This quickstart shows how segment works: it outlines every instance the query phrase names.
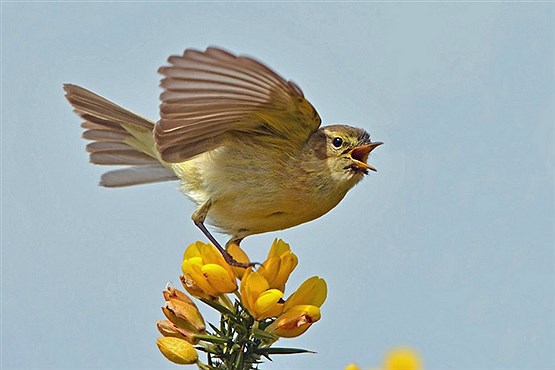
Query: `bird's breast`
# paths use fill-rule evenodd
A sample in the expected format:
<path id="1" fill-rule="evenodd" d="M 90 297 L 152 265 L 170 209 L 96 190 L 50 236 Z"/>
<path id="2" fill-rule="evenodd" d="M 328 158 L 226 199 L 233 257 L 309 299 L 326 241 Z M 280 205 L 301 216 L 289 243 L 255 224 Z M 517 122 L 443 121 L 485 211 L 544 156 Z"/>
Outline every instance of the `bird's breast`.
<path id="1" fill-rule="evenodd" d="M 272 151 L 244 148 L 240 150 L 224 147 L 205 153 L 186 162 L 174 165 L 174 171 L 182 180 L 182 191 L 199 205 L 211 198 L 212 205 L 208 213 L 208 221 L 226 234 L 240 237 L 292 227 L 320 217 L 336 206 L 346 194 L 348 188 L 342 189 L 330 175 L 325 173 L 325 168 L 308 168 L 301 163 L 302 158 L 285 152 L 278 155 Z"/>

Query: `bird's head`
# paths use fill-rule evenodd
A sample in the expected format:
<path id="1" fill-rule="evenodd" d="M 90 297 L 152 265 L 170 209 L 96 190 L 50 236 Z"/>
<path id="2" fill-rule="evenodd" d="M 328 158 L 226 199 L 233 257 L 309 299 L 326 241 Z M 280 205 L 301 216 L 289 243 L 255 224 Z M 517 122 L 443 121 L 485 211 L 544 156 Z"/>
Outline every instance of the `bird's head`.
<path id="1" fill-rule="evenodd" d="M 373 166 L 367 163 L 368 156 L 375 148 L 383 144 L 382 142 L 372 142 L 369 135 L 365 130 L 345 125 L 332 125 L 320 128 L 310 139 L 309 144 L 312 148 L 313 152 L 319 160 L 323 160 L 330 172 L 335 178 L 349 180 L 360 180 L 369 171 L 378 171 Z"/>

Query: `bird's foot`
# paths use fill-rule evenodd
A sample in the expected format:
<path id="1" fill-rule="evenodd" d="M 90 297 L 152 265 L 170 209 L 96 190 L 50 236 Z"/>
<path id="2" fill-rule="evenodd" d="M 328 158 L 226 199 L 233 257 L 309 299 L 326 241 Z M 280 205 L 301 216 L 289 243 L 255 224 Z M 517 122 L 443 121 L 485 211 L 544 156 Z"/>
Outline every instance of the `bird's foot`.
<path id="1" fill-rule="evenodd" d="M 254 267 L 259 266 L 262 264 L 255 262 L 244 263 L 236 261 L 227 251 L 227 250 L 223 249 L 221 252 L 223 257 L 227 264 L 233 267 L 244 268 Z"/>

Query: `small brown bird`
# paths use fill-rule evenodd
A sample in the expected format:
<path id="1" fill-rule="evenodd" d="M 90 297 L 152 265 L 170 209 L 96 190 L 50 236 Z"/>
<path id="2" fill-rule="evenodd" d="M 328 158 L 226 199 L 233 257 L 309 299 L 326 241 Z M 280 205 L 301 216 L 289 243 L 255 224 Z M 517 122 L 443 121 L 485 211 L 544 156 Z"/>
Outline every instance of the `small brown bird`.
<path id="1" fill-rule="evenodd" d="M 322 120 L 296 84 L 283 78 L 268 67 L 250 57 L 237 56 L 218 48 L 210 47 L 203 52 L 189 49 L 180 56 L 171 56 L 168 60 L 170 65 L 162 67 L 160 120 L 155 122 L 131 112 L 79 86 L 65 84 L 66 97 L 76 112 L 83 118 L 84 138 L 92 141 L 87 147 L 92 163 L 103 165 L 122 165 L 128 167 L 107 172 L 102 176 L 100 184 L 107 187 L 117 187 L 181 179 L 181 191 L 199 206 L 192 216 L 193 221 L 219 249 L 229 263 L 239 265 L 218 243 L 204 225 L 205 219 L 220 231 L 231 236 L 227 244 L 238 243 L 249 235 L 288 228 L 320 217 L 336 206 L 353 186 L 358 183 L 369 170 L 377 170 L 367 163 L 368 154 L 382 143 L 372 141 L 365 130 L 344 125 L 320 126 Z"/>

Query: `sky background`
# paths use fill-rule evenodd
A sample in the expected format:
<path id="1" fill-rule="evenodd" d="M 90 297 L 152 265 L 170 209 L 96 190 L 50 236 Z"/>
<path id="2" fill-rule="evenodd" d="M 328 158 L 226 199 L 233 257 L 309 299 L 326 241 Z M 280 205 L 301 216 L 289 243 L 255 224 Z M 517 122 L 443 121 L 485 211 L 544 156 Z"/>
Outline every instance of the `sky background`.
<path id="1" fill-rule="evenodd" d="M 158 119 L 159 76 L 156 72 L 170 54 L 181 54 L 185 48 L 218 45 L 236 53 L 253 55 L 299 85 L 327 124 L 344 123 L 362 127 L 385 144 L 373 153 L 369 162 L 379 169 L 354 188 L 336 208 L 320 219 L 292 229 L 247 238 L 242 245 L 254 260 L 262 261 L 274 237 L 288 241 L 301 262 L 288 284 L 288 293 L 314 274 L 325 278 L 330 289 L 321 320 L 300 338 L 281 341 L 282 345 L 312 349 L 319 354 L 277 357 L 261 369 L 341 369 L 354 360 L 363 367 L 378 367 L 387 349 L 409 344 L 423 356 L 426 369 L 554 369 L 554 13 L 554 3 L 81 3 L 2 3 L 2 369 L 95 368 L 99 369 L 176 368 L 157 352 L 155 321 L 161 319 L 162 291 L 169 280 L 177 285 L 183 248 L 203 236 L 189 219 L 195 207 L 170 183 L 109 190 L 96 185 L 105 168 L 89 164 L 79 123 L 63 96 L 62 83 L 80 84 L 142 115 Z"/>

